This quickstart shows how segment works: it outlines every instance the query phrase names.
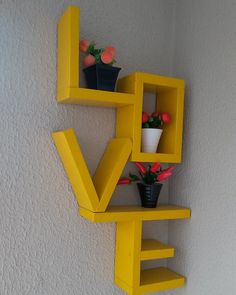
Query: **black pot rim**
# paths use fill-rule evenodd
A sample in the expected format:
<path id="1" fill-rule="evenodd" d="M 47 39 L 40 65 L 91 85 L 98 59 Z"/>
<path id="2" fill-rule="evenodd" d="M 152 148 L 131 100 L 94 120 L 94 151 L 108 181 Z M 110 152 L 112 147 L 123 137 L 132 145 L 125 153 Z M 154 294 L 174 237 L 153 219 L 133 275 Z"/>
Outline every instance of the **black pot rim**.
<path id="1" fill-rule="evenodd" d="M 112 65 L 100 64 L 96 64 L 92 65 L 83 69 L 83 71 L 87 71 L 85 70 L 98 67 L 106 69 L 115 69 L 119 70 L 117 69 L 121 70 L 121 69 L 120 67 L 110 66 Z"/>
<path id="2" fill-rule="evenodd" d="M 143 182 L 142 183 L 141 181 L 136 183 L 137 185 L 150 186 L 160 186 L 161 185 L 162 187 L 163 184 L 159 182 L 156 182 L 152 184 L 147 184 Z"/>

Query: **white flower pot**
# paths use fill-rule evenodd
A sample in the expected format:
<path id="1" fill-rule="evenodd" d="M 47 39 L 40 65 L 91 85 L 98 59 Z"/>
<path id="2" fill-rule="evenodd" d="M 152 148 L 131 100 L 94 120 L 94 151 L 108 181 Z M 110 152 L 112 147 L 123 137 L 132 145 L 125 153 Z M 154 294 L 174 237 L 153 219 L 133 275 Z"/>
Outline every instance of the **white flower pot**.
<path id="1" fill-rule="evenodd" d="M 142 148 L 142 152 L 152 153 L 156 153 L 159 141 L 163 130 L 162 129 L 146 128 L 142 128 Z"/>

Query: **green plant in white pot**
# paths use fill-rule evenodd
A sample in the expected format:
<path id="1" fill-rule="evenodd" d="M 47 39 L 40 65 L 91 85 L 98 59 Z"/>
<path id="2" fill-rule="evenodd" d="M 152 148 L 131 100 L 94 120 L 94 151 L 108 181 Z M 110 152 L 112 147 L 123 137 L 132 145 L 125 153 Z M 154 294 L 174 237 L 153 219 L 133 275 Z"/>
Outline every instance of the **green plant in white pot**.
<path id="1" fill-rule="evenodd" d="M 142 139 L 142 152 L 152 153 L 156 153 L 159 142 L 162 132 L 163 132 L 162 127 L 164 124 L 168 124 L 171 120 L 170 114 L 166 112 L 161 113 L 159 112 L 154 112 L 150 117 L 146 112 L 142 112 L 142 135 L 141 133 Z"/>

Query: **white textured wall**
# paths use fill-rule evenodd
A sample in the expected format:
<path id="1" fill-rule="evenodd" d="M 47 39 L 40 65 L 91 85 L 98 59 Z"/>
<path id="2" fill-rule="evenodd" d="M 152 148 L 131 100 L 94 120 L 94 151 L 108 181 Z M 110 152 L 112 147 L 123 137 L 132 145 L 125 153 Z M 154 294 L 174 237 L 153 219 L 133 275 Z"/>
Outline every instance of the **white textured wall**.
<path id="1" fill-rule="evenodd" d="M 112 1 L 108 0 L 98 1 L 88 0 L 84 1 L 50 0 L 0 0 L 0 115 L 1 119 L 0 130 L 1 139 L 0 154 L 0 295 L 62 295 L 66 294 L 97 295 L 123 294 L 113 283 L 113 268 L 115 237 L 115 228 L 113 224 L 92 224 L 78 216 L 78 208 L 50 135 L 53 130 L 73 127 L 76 131 L 90 169 L 93 172 L 108 140 L 114 135 L 114 124 L 115 114 L 114 110 L 108 109 L 58 105 L 55 100 L 56 92 L 56 25 L 59 16 L 69 4 L 76 4 L 81 7 L 81 36 L 98 41 L 102 45 L 111 43 L 117 47 L 118 55 L 118 64 L 124 68 L 121 75 L 137 70 L 145 71 L 168 75 L 171 69 L 172 55 L 173 1 L 160 0 L 138 1 L 132 0 Z M 167 223 L 163 222 L 160 226 L 145 227 L 147 236 L 151 232 L 165 240 L 167 236 Z M 116 195 L 116 202 L 134 197 L 135 189 L 120 188 Z"/>
<path id="2" fill-rule="evenodd" d="M 236 253 L 236 156 L 235 152 L 236 140 L 236 0 L 198 0 L 180 0 L 177 5 L 176 40 L 176 47 L 174 75 L 183 76 L 187 81 L 187 89 L 185 111 L 185 124 L 183 158 L 183 163 L 180 168 L 170 187 L 170 201 L 192 207 L 192 219 L 188 222 L 170 222 L 169 231 L 170 243 L 176 246 L 178 259 L 171 260 L 169 265 L 187 276 L 187 285 L 184 289 L 167 293 L 177 295 L 236 294 Z"/>

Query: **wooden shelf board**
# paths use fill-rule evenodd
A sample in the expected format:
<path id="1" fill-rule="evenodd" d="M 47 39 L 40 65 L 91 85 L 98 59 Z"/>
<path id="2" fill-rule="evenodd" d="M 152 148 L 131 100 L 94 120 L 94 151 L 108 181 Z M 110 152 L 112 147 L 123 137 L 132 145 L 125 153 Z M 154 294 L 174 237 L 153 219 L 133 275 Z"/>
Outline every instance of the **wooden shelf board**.
<path id="1" fill-rule="evenodd" d="M 113 92 L 83 88 L 68 88 L 64 93 L 65 96 L 62 98 L 58 98 L 58 102 L 62 103 L 71 104 L 78 104 L 91 106 L 112 107 L 120 107 L 134 104 L 135 96 L 134 94 L 123 93 L 119 92 Z"/>
<path id="2" fill-rule="evenodd" d="M 141 79 L 144 86 L 144 91 L 151 92 L 162 91 L 166 91 L 179 88 L 184 88 L 185 86 L 185 81 L 182 79 L 180 79 L 172 77 L 160 76 L 161 75 L 152 74 L 144 72 L 135 72 L 136 78 L 137 79 Z"/>
<path id="3" fill-rule="evenodd" d="M 93 222 L 115 222 L 133 220 L 143 220 L 143 221 L 176 219 L 182 219 L 190 217 L 190 209 L 173 205 L 159 205 L 158 207 L 149 209 L 150 208 L 145 208 L 138 206 L 115 206 L 109 207 L 105 212 L 101 212 L 97 213 L 84 208 L 80 207 L 80 215 Z"/>
<path id="4" fill-rule="evenodd" d="M 140 288 L 141 294 L 146 293 L 164 290 L 176 288 L 181 287 L 183 286 L 185 282 L 185 278 L 172 271 L 167 268 L 163 267 L 159 267 L 159 268 L 150 269 L 141 271 L 140 284 Z"/>
<path id="5" fill-rule="evenodd" d="M 176 154 L 172 153 L 146 153 L 140 152 L 138 153 L 134 152 L 136 153 L 132 153 L 130 157 L 130 161 L 135 162 L 155 162 L 176 163 L 180 163 L 181 161 L 181 155 Z"/>
<path id="6" fill-rule="evenodd" d="M 115 276 L 114 281 L 115 279 L 115 284 L 121 289 L 125 292 L 130 295 L 133 294 L 131 295 L 136 294 L 134 295 L 138 294 L 134 292 L 134 288 L 131 286 L 127 285 L 124 281 L 119 278 L 120 277 Z"/>
<path id="7" fill-rule="evenodd" d="M 144 239 L 143 241 L 142 239 L 141 258 L 142 261 L 148 260 L 157 259 L 169 258 L 174 256 L 174 248 L 170 246 L 166 245 L 161 242 L 157 240 L 149 239 Z"/>

